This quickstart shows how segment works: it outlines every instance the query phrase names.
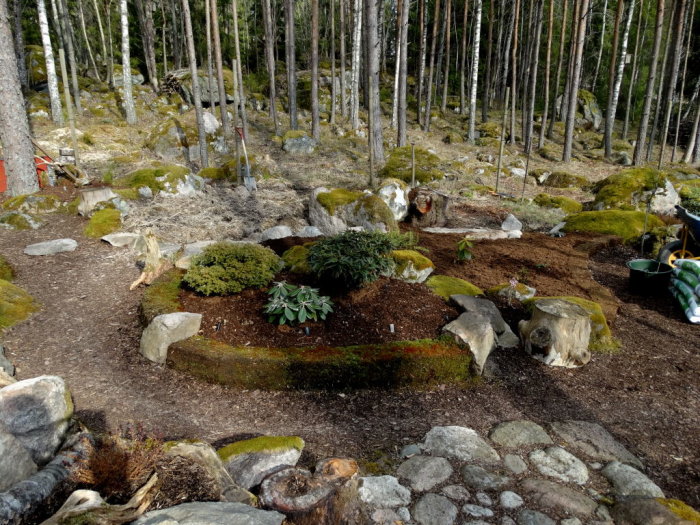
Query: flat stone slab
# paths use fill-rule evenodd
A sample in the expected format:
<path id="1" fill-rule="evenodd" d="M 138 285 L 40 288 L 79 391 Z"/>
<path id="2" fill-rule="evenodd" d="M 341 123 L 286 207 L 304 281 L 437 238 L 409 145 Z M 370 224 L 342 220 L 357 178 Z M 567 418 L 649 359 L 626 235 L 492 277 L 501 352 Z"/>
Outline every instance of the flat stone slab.
<path id="1" fill-rule="evenodd" d="M 521 496 L 514 492 L 510 491 L 503 491 L 499 496 L 499 502 L 501 506 L 506 509 L 513 509 L 521 507 L 525 503 Z"/>
<path id="2" fill-rule="evenodd" d="M 520 457 L 516 455 L 512 454 L 504 455 L 503 462 L 505 467 L 513 473 L 517 475 L 521 474 L 527 471 L 528 467 L 524 460 Z"/>
<path id="3" fill-rule="evenodd" d="M 491 429 L 489 433 L 489 438 L 495 443 L 501 446 L 509 448 L 516 448 L 521 446 L 544 445 L 550 445 L 554 443 L 545 430 L 540 425 L 528 420 L 515 420 L 498 424 Z"/>
<path id="4" fill-rule="evenodd" d="M 458 426 L 447 426 L 443 427 L 434 427 L 426 434 L 424 442 L 424 449 L 432 455 L 457 459 L 461 461 L 478 461 L 486 463 L 495 463 L 501 460 L 496 450 L 492 447 L 472 429 Z"/>
<path id="5" fill-rule="evenodd" d="M 409 505 L 411 501 L 411 491 L 400 484 L 398 479 L 392 476 L 384 475 L 386 476 L 372 476 L 360 478 L 360 485 L 358 491 L 361 501 L 373 507 L 380 508 L 395 508 Z"/>
<path id="6" fill-rule="evenodd" d="M 262 510 L 240 503 L 218 502 L 193 502 L 179 505 L 165 509 L 148 512 L 132 523 L 132 525 L 259 525 L 281 525 L 286 518 L 284 514 L 273 511 Z"/>
<path id="7" fill-rule="evenodd" d="M 520 492 L 525 494 L 534 502 L 543 507 L 550 508 L 554 510 L 566 512 L 579 516 L 586 517 L 590 516 L 595 512 L 597 505 L 595 501 L 581 493 L 557 483 L 541 479 L 526 479 L 520 485 Z"/>
<path id="8" fill-rule="evenodd" d="M 585 421 L 565 421 L 552 423 L 548 426 L 560 439 L 567 443 L 569 449 L 586 456 L 594 461 L 619 461 L 640 469 L 644 467 L 643 463 L 614 438 L 608 431 L 599 424 Z"/>
<path id="9" fill-rule="evenodd" d="M 450 464 L 445 458 L 424 456 L 414 456 L 401 464 L 397 470 L 397 474 L 399 478 L 406 479 L 413 490 L 420 492 L 424 492 L 429 490 L 448 479 L 452 474 L 453 470 Z"/>
<path id="10" fill-rule="evenodd" d="M 463 513 L 469 516 L 479 518 L 486 518 L 493 517 L 494 513 L 491 509 L 481 506 L 473 504 L 465 504 L 462 508 Z"/>
<path id="11" fill-rule="evenodd" d="M 422 525 L 451 525 L 455 523 L 458 513 L 458 509 L 449 499 L 444 496 L 430 493 L 423 496 L 416 504 L 413 510 L 413 518 L 416 523 Z"/>
<path id="12" fill-rule="evenodd" d="M 428 227 L 420 229 L 429 233 L 446 234 L 463 234 L 467 239 L 474 240 L 495 240 L 513 238 L 519 238 L 522 236 L 522 232 L 517 230 L 508 231 L 496 229 L 472 228 L 455 228 L 433 227 Z"/>
<path id="13" fill-rule="evenodd" d="M 511 482 L 511 478 L 494 472 L 489 471 L 477 465 L 466 465 L 461 469 L 461 474 L 465 484 L 471 488 L 479 490 L 499 490 Z"/>
<path id="14" fill-rule="evenodd" d="M 552 477 L 564 482 L 571 483 L 575 483 L 581 485 L 587 482 L 589 475 L 586 465 L 580 460 L 570 453 L 560 447 L 554 446 L 541 450 L 536 450 L 530 453 L 529 460 L 541 474 Z"/>
<path id="15" fill-rule="evenodd" d="M 634 497 L 665 498 L 663 491 L 645 475 L 634 468 L 614 460 L 604 468 L 601 472 L 612 484 L 614 489 L 614 494 L 619 497 Z"/>
<path id="16" fill-rule="evenodd" d="M 461 485 L 449 485 L 442 488 L 441 493 L 446 496 L 453 500 L 458 501 L 464 501 L 468 500 L 471 496 L 469 492 L 466 488 Z"/>
<path id="17" fill-rule="evenodd" d="M 57 239 L 28 245 L 24 250 L 25 255 L 39 256 L 53 255 L 64 252 L 72 252 L 77 248 L 78 244 L 75 240 L 68 238 L 64 238 L 62 239 Z"/>
<path id="18" fill-rule="evenodd" d="M 202 314 L 183 312 L 177 312 L 173 313 L 160 315 L 154 318 L 147 328 L 143 331 L 140 343 L 140 351 L 143 356 L 152 361 L 159 364 L 164 364 L 167 359 L 167 352 L 169 345 L 175 342 L 183 340 L 197 334 L 201 326 Z"/>

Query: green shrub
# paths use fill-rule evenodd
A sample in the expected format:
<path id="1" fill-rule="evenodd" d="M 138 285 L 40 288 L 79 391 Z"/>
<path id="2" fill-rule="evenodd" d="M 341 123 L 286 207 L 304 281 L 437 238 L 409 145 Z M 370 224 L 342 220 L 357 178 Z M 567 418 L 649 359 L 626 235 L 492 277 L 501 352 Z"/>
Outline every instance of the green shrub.
<path id="1" fill-rule="evenodd" d="M 344 288 L 350 289 L 359 287 L 374 281 L 382 275 L 390 274 L 394 266 L 394 262 L 388 255 L 392 250 L 400 248 L 397 237 L 375 231 L 371 232 L 361 231 L 347 231 L 338 235 L 321 240 L 309 248 L 308 264 L 311 270 L 319 279 L 332 282 Z"/>
<path id="2" fill-rule="evenodd" d="M 472 259 L 473 255 L 471 250 L 473 247 L 473 243 L 469 239 L 465 238 L 457 242 L 456 249 L 456 257 L 459 262 L 464 262 Z"/>
<path id="3" fill-rule="evenodd" d="M 193 257 L 191 266 L 182 280 L 190 287 L 199 293 L 206 295 L 228 295 L 237 293 L 246 288 L 262 287 L 268 284 L 273 278 L 280 266 L 280 259 L 272 250 L 258 245 L 249 243 L 235 244 L 220 242 L 209 246 L 200 254 Z"/>
<path id="4" fill-rule="evenodd" d="M 317 289 L 306 286 L 296 286 L 282 281 L 275 283 L 268 293 L 270 299 L 266 305 L 264 310 L 268 317 L 269 322 L 281 325 L 287 323 L 291 324 L 302 323 L 308 320 L 312 321 L 325 320 L 327 315 L 332 312 L 332 302 L 328 296 L 320 296 Z"/>

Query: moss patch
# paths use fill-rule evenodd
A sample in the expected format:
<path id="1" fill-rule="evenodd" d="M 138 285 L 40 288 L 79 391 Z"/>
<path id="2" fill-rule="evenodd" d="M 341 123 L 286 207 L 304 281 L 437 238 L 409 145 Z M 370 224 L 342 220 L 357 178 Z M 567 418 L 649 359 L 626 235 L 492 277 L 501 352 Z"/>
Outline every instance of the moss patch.
<path id="1" fill-rule="evenodd" d="M 272 452 L 291 449 L 295 449 L 300 452 L 304 449 L 305 444 L 302 438 L 295 436 L 263 436 L 259 437 L 232 443 L 218 450 L 217 453 L 221 460 L 225 462 L 234 456 L 259 452 Z"/>
<path id="2" fill-rule="evenodd" d="M 307 136 L 306 132 L 302 130 L 289 130 L 283 135 L 282 140 L 285 141 L 291 139 L 296 139 L 301 138 Z"/>
<path id="3" fill-rule="evenodd" d="M 642 209 L 647 203 L 642 201 L 644 194 L 657 188 L 663 188 L 666 181 L 666 175 L 652 168 L 641 167 L 623 170 L 600 181 L 593 185 L 592 191 L 596 194 L 595 203 L 599 208 L 610 209 Z"/>
<path id="4" fill-rule="evenodd" d="M 486 121 L 476 127 L 476 128 L 480 133 L 480 137 L 488 137 L 493 138 L 500 139 L 502 133 L 502 129 L 500 125 L 496 122 L 490 121 Z"/>
<path id="5" fill-rule="evenodd" d="M 591 323 L 591 335 L 588 348 L 593 352 L 606 353 L 611 353 L 617 351 L 621 346 L 620 342 L 613 337 L 605 316 L 599 303 L 578 297 L 570 296 L 557 296 L 555 297 L 536 297 L 525 302 L 525 304 L 533 304 L 537 301 L 543 299 L 558 299 L 573 303 L 583 308 L 589 315 Z"/>
<path id="6" fill-rule="evenodd" d="M 657 502 L 664 506 L 681 519 L 689 521 L 697 525 L 700 525 L 700 513 L 688 505 L 681 501 L 673 499 L 655 498 Z"/>
<path id="7" fill-rule="evenodd" d="M 6 280 L 0 279 L 0 331 L 1 331 L 27 318 L 32 313 L 38 310 L 39 306 L 27 292 Z"/>
<path id="8" fill-rule="evenodd" d="M 55 197 L 51 195 L 19 195 L 9 199 L 2 204 L 2 209 L 9 211 L 17 211 L 29 213 L 43 213 L 55 211 L 61 206 L 61 202 Z"/>
<path id="9" fill-rule="evenodd" d="M 588 180 L 584 177 L 561 171 L 554 171 L 543 183 L 544 186 L 558 188 L 580 188 L 588 184 Z"/>
<path id="10" fill-rule="evenodd" d="M 139 200 L 140 196 L 137 189 L 133 188 L 129 188 L 127 189 L 114 189 L 113 191 L 121 198 L 125 200 Z"/>
<path id="11" fill-rule="evenodd" d="M 6 259 L 0 255 L 0 280 L 11 282 L 14 277 L 14 270 Z"/>
<path id="12" fill-rule="evenodd" d="M 121 214 L 119 210 L 108 208 L 97 211 L 93 214 L 83 232 L 86 237 L 100 238 L 116 231 L 121 227 Z"/>
<path id="13" fill-rule="evenodd" d="M 338 188 L 340 189 L 335 189 L 328 192 L 319 193 L 317 196 L 317 200 L 326 210 L 330 215 L 334 215 L 337 207 L 340 207 L 349 204 L 358 200 L 363 194 L 362 192 L 344 189 Z"/>
<path id="14" fill-rule="evenodd" d="M 146 168 L 137 170 L 116 181 L 116 186 L 122 187 L 135 188 L 146 186 L 150 188 L 154 194 L 159 192 L 168 190 L 177 186 L 178 182 L 184 181 L 186 176 L 191 172 L 188 167 L 177 165 L 161 165 L 150 168 Z"/>
<path id="15" fill-rule="evenodd" d="M 432 261 L 418 252 L 413 250 L 393 250 L 390 254 L 396 265 L 396 274 L 401 274 L 407 267 L 410 263 L 418 271 L 424 270 L 428 268 L 434 268 L 434 265 Z"/>
<path id="16" fill-rule="evenodd" d="M 396 178 L 406 182 L 410 182 L 412 177 L 412 161 L 411 146 L 397 147 L 392 151 L 385 165 L 379 172 L 380 176 L 386 178 Z M 422 184 L 429 182 L 436 179 L 443 179 L 443 173 L 438 169 L 440 158 L 422 148 L 415 148 L 415 161 L 416 181 Z"/>
<path id="17" fill-rule="evenodd" d="M 579 213 L 582 209 L 582 204 L 570 198 L 562 196 L 554 196 L 546 194 L 538 194 L 533 201 L 536 204 L 541 207 L 550 208 L 559 208 L 569 214 L 574 213 Z"/>
<path id="18" fill-rule="evenodd" d="M 201 177 L 212 180 L 222 180 L 230 178 L 231 172 L 227 167 L 209 167 L 203 169 L 199 171 L 198 175 Z"/>
<path id="19" fill-rule="evenodd" d="M 308 246 L 297 245 L 289 249 L 283 253 L 282 258 L 285 264 L 285 266 L 290 272 L 307 275 L 311 273 L 308 263 L 308 258 L 309 250 Z"/>
<path id="20" fill-rule="evenodd" d="M 430 288 L 432 292 L 446 300 L 449 300 L 450 296 L 458 294 L 475 296 L 484 294 L 483 290 L 465 280 L 459 278 L 442 275 L 433 275 L 426 280 L 425 284 Z"/>
<path id="21" fill-rule="evenodd" d="M 561 161 L 562 153 L 556 149 L 553 145 L 546 145 L 538 150 L 538 154 L 542 157 L 553 162 L 557 162 Z"/>
<path id="22" fill-rule="evenodd" d="M 179 295 L 183 276 L 185 272 L 179 269 L 172 269 L 165 273 L 145 289 L 141 304 L 141 317 L 144 325 L 148 325 L 158 315 L 182 311 L 182 307 L 179 300 Z"/>
<path id="23" fill-rule="evenodd" d="M 355 214 L 366 219 L 373 224 L 383 224 L 387 231 L 399 231 L 398 225 L 390 208 L 381 198 L 373 194 L 363 194 L 358 200 L 354 210 Z"/>
<path id="24" fill-rule="evenodd" d="M 28 230 L 33 228 L 32 219 L 29 215 L 19 212 L 15 211 L 0 215 L 0 225 L 6 225 L 12 229 L 21 230 Z"/>
<path id="25" fill-rule="evenodd" d="M 621 237 L 626 242 L 633 241 L 643 234 L 645 213 L 636 211 L 610 210 L 602 211 L 586 211 L 569 216 L 566 220 L 565 232 L 589 232 L 614 235 Z M 651 213 L 648 217 L 647 230 L 663 226 L 663 222 L 657 217 Z"/>

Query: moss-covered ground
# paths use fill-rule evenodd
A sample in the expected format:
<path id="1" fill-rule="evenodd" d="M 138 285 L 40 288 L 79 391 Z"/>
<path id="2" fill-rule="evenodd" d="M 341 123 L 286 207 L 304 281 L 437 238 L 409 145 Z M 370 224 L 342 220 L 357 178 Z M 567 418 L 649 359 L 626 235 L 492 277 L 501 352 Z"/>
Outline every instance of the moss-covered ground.
<path id="1" fill-rule="evenodd" d="M 0 279 L 0 332 L 5 329 L 17 323 L 26 319 L 32 313 L 38 310 L 39 306 L 28 293 L 21 288 L 4 279 Z"/>

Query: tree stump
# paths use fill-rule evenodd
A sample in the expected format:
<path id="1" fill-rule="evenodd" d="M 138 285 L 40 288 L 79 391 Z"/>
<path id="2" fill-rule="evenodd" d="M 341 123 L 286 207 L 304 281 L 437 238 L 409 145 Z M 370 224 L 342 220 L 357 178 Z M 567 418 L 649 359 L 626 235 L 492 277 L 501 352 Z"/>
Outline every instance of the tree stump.
<path id="1" fill-rule="evenodd" d="M 571 368 L 582 366 L 590 361 L 591 355 L 588 349 L 591 330 L 589 315 L 583 308 L 573 303 L 558 299 L 543 299 L 535 302 L 533 313 L 531 319 L 520 321 L 519 330 L 526 351 L 533 357 L 551 366 L 561 366 Z"/>
<path id="2" fill-rule="evenodd" d="M 144 235 L 146 247 L 145 264 L 144 269 L 139 278 L 130 285 L 130 290 L 133 290 L 143 283 L 149 285 L 157 278 L 168 270 L 174 265 L 167 260 L 162 258 L 161 251 L 157 239 L 153 233 L 149 232 Z"/>
<path id="3" fill-rule="evenodd" d="M 412 225 L 420 227 L 441 227 L 447 225 L 448 196 L 423 187 L 411 189 L 408 196 L 409 200 L 409 209 L 408 213 Z"/>

